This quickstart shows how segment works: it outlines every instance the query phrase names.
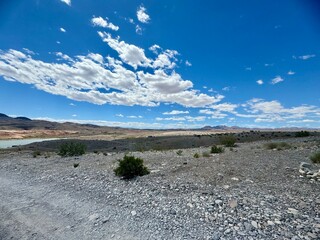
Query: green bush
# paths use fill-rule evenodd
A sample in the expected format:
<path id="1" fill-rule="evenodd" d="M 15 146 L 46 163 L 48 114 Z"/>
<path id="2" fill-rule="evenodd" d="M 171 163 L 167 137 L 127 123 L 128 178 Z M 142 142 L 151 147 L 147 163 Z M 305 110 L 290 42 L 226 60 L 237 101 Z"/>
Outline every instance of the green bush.
<path id="1" fill-rule="evenodd" d="M 265 148 L 268 149 L 272 150 L 275 149 L 279 150 L 290 149 L 291 147 L 288 143 L 284 142 L 271 142 L 266 144 L 265 143 Z"/>
<path id="2" fill-rule="evenodd" d="M 211 148 L 211 153 L 220 153 L 224 152 L 224 149 L 221 147 L 219 147 L 215 145 L 214 144 Z"/>
<path id="3" fill-rule="evenodd" d="M 192 156 L 195 158 L 199 158 L 200 157 L 198 153 L 196 153 Z"/>
<path id="4" fill-rule="evenodd" d="M 58 154 L 63 157 L 72 156 L 79 156 L 85 154 L 86 150 L 86 145 L 82 143 L 70 142 L 68 143 L 63 143 L 60 147 L 59 152 Z"/>
<path id="5" fill-rule="evenodd" d="M 35 158 L 41 155 L 41 152 L 38 150 L 37 150 L 33 152 L 32 155 L 34 158 Z"/>
<path id="6" fill-rule="evenodd" d="M 177 155 L 181 156 L 183 152 L 181 149 L 176 152 L 177 154 Z"/>
<path id="7" fill-rule="evenodd" d="M 310 158 L 310 160 L 314 163 L 318 164 L 319 163 L 320 165 L 320 152 L 317 152 L 313 154 Z"/>
<path id="8" fill-rule="evenodd" d="M 125 178 L 125 179 L 129 179 L 133 178 L 137 176 L 141 176 L 149 174 L 151 172 L 144 166 L 143 161 L 143 159 L 134 157 L 135 156 L 128 156 L 126 154 L 122 160 L 119 160 L 119 165 L 114 171 L 117 176 L 121 176 Z"/>
<path id="9" fill-rule="evenodd" d="M 235 147 L 236 139 L 233 135 L 227 135 L 220 138 L 220 143 L 226 147 Z"/>
<path id="10" fill-rule="evenodd" d="M 296 132 L 295 135 L 295 137 L 306 137 L 310 136 L 310 132 L 306 131 L 299 131 L 301 132 Z"/>

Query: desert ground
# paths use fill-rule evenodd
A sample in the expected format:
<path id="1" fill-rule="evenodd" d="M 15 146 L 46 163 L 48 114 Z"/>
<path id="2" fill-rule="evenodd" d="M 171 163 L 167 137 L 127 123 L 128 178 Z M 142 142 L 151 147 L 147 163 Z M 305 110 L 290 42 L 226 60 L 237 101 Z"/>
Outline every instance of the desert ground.
<path id="1" fill-rule="evenodd" d="M 299 172 L 299 166 L 301 162 L 311 163 L 309 157 L 320 149 L 320 136 L 314 133 L 311 137 L 296 138 L 293 134 L 249 132 L 250 133 L 238 133 L 236 147 L 226 148 L 224 152 L 219 154 L 210 154 L 210 146 L 218 141 L 220 135 L 210 135 L 166 136 L 122 139 L 111 141 L 104 141 L 82 140 L 88 147 L 88 153 L 75 157 L 61 157 L 55 153 L 61 141 L 44 142 L 0 151 L 0 239 L 177 239 L 319 239 L 320 231 L 320 181 L 306 177 Z M 114 174 L 118 161 L 126 154 L 141 158 L 152 173 L 130 180 L 124 180 Z M 266 144 L 271 142 L 285 142 L 287 147 L 282 149 L 267 149 Z M 40 151 L 40 156 L 33 157 L 34 151 Z M 318 169 L 320 165 L 312 164 L 313 169 Z M 196 153 L 200 158 L 194 158 Z"/>

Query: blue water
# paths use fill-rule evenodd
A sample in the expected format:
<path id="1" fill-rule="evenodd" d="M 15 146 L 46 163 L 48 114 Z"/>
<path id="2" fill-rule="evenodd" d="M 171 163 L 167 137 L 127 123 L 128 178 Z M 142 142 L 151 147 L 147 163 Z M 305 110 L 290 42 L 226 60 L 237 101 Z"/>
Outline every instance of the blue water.
<path id="1" fill-rule="evenodd" d="M 34 138 L 32 139 L 20 139 L 4 140 L 0 140 L 0 148 L 9 148 L 13 146 L 24 145 L 36 142 L 48 141 L 53 140 L 57 140 L 57 138 L 44 139 L 42 138 Z"/>

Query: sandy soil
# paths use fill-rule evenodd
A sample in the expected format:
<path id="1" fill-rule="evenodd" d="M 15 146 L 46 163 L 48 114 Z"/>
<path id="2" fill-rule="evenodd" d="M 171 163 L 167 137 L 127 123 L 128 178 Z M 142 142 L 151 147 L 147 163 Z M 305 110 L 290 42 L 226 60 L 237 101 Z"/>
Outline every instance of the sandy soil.
<path id="1" fill-rule="evenodd" d="M 0 239 L 170 239 L 316 239 L 320 232 L 320 182 L 313 182 L 300 176 L 298 169 L 301 161 L 309 161 L 309 156 L 320 149 L 320 137 L 315 137 L 303 138 L 285 139 L 292 148 L 280 151 L 264 149 L 265 141 L 238 144 L 238 147 L 231 149 L 227 148 L 224 153 L 202 157 L 203 153 L 208 153 L 210 149 L 206 147 L 182 149 L 181 154 L 177 155 L 177 150 L 159 151 L 131 152 L 134 156 L 143 158 L 147 167 L 151 170 L 151 174 L 128 181 L 122 180 L 114 175 L 113 170 L 117 165 L 117 160 L 124 156 L 124 152 L 103 154 L 88 154 L 78 157 L 61 158 L 54 153 L 44 153 L 36 158 L 32 158 L 32 151 L 11 152 L 7 150 L 0 153 Z M 74 163 L 78 163 L 80 167 L 74 168 Z M 193 157 L 196 152 L 201 158 Z"/>

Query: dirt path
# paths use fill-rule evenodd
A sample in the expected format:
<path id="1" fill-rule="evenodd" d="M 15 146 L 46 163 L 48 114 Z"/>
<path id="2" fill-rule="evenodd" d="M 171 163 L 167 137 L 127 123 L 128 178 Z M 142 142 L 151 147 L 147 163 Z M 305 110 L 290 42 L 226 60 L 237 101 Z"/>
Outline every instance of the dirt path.
<path id="1" fill-rule="evenodd" d="M 67 192 L 58 188 L 53 184 L 33 183 L 23 178 L 23 176 L 14 175 L 0 170 L 0 239 L 69 239 L 108 239 L 112 238 L 117 239 L 135 239 L 135 237 L 119 225 L 109 221 L 108 215 L 116 210 L 106 206 L 100 206 L 91 201 L 84 200 L 84 197 L 76 199 Z"/>

